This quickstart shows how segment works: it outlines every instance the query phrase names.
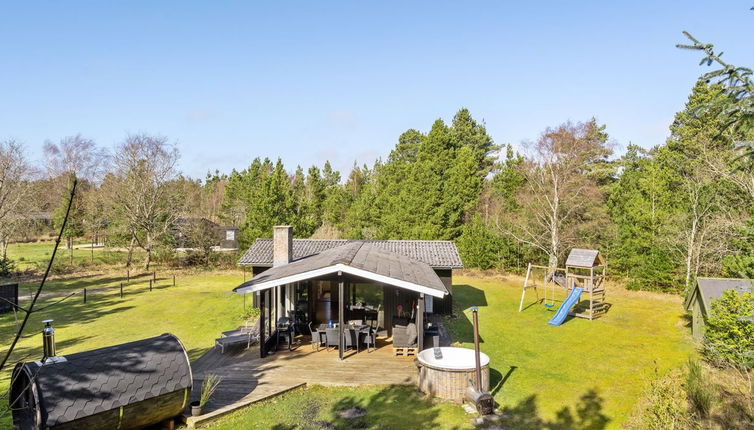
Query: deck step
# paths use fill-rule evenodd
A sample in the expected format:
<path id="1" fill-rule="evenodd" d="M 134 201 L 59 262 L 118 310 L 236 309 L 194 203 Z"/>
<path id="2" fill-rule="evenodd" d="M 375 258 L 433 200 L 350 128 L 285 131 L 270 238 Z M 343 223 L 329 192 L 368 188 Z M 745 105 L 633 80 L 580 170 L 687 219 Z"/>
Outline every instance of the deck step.
<path id="1" fill-rule="evenodd" d="M 413 355 L 414 356 L 417 354 L 418 348 L 414 347 L 393 347 L 393 351 L 395 356 L 409 356 Z"/>

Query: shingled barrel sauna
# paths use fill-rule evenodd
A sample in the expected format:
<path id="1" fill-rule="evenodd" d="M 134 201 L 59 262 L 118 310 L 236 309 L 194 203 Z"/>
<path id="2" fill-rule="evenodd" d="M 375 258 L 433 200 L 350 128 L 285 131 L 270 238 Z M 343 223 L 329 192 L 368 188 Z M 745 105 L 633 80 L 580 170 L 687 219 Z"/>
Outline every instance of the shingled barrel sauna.
<path id="1" fill-rule="evenodd" d="M 55 430 L 82 429 L 135 429 L 156 424 L 180 415 L 186 407 L 192 387 L 191 367 L 185 349 L 173 334 L 164 334 L 156 337 L 64 356 L 52 356 L 40 361 L 18 363 L 13 371 L 10 392 L 13 422 L 16 429 Z"/>

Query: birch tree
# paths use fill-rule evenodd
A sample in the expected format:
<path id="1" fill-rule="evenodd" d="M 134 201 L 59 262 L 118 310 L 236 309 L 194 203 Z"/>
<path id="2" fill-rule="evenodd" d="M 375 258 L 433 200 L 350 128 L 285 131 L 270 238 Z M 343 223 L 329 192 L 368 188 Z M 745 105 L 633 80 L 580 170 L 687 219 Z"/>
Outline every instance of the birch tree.
<path id="1" fill-rule="evenodd" d="M 115 212 L 130 235 L 129 256 L 135 244 L 146 252 L 144 264 L 145 271 L 149 268 L 154 248 L 165 235 L 171 231 L 181 208 L 181 197 L 172 191 L 171 182 L 178 177 L 177 162 L 179 158 L 179 151 L 164 137 L 145 134 L 133 134 L 127 136 L 125 140 L 117 146 L 112 157 L 113 180 L 109 181 L 109 189 Z"/>
<path id="2" fill-rule="evenodd" d="M 593 225 L 595 210 L 605 203 L 596 178 L 590 174 L 598 163 L 605 162 L 612 152 L 608 145 L 608 137 L 603 127 L 593 119 L 585 123 L 566 123 L 554 128 L 548 128 L 535 143 L 526 145 L 525 158 L 519 166 L 524 183 L 517 195 L 519 207 L 516 211 L 498 214 L 497 226 L 504 233 L 523 243 L 539 250 L 546 255 L 550 266 L 556 266 L 567 246 L 575 244 L 581 229 Z"/>

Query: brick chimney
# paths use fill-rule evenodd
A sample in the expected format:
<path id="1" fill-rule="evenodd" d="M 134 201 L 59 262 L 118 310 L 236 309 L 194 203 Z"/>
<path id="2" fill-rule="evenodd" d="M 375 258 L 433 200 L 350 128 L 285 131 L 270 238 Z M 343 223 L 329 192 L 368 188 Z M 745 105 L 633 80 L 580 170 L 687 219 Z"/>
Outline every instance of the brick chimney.
<path id="1" fill-rule="evenodd" d="M 273 226 L 273 267 L 288 264 L 292 259 L 292 247 L 293 243 L 292 230 L 292 226 Z"/>

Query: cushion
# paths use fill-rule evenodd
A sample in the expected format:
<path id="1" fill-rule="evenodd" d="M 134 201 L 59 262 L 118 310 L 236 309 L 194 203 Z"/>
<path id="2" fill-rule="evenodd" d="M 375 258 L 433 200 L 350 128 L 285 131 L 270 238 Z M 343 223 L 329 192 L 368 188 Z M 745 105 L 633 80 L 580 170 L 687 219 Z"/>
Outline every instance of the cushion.
<path id="1" fill-rule="evenodd" d="M 413 323 L 409 323 L 407 327 L 408 346 L 409 345 L 414 345 L 416 342 L 418 336 L 417 332 L 417 328 L 415 324 Z"/>

